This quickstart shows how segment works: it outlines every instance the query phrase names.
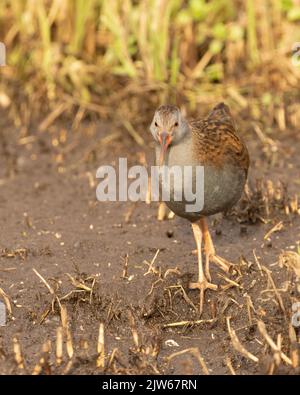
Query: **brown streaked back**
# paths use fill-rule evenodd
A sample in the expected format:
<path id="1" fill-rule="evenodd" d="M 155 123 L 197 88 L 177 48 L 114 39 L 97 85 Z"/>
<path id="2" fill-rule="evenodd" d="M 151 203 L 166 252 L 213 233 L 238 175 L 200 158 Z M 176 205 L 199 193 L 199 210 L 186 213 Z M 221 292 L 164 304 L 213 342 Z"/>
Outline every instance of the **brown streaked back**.
<path id="1" fill-rule="evenodd" d="M 194 153 L 201 162 L 215 166 L 220 167 L 226 164 L 231 164 L 245 170 L 247 176 L 249 165 L 249 156 L 247 148 L 240 137 L 237 134 L 235 124 L 228 107 L 223 103 L 219 103 L 208 115 L 206 119 L 190 122 L 192 134 Z"/>

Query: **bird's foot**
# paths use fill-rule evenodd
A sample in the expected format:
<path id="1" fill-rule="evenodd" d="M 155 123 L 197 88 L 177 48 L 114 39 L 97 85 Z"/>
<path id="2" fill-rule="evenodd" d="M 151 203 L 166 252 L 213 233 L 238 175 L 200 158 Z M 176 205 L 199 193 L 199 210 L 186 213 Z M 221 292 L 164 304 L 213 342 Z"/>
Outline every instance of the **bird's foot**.
<path id="1" fill-rule="evenodd" d="M 216 291 L 218 288 L 218 286 L 207 281 L 205 277 L 204 278 L 202 281 L 195 282 L 191 282 L 189 285 L 189 288 L 192 289 L 199 289 L 200 291 L 200 298 L 199 311 L 200 315 L 202 314 L 203 310 L 204 299 L 204 295 L 206 290 L 209 289 Z"/>
<path id="2" fill-rule="evenodd" d="M 230 269 L 230 268 L 234 265 L 225 259 L 217 255 L 213 255 L 209 253 L 206 252 L 205 255 L 206 259 L 205 262 L 205 274 L 208 280 L 211 281 L 210 268 L 209 270 L 210 264 L 210 262 L 213 262 L 219 266 L 224 272 L 229 273 Z"/>
<path id="3" fill-rule="evenodd" d="M 206 230 L 204 234 L 204 250 L 206 259 L 205 264 L 205 274 L 210 282 L 211 278 L 209 268 L 210 262 L 213 262 L 218 265 L 221 269 L 227 273 L 231 270 L 229 269 L 234 265 L 225 259 L 217 255 L 216 252 L 213 242 L 211 238 L 210 234 L 206 228 Z"/>
<path id="4" fill-rule="evenodd" d="M 205 273 L 206 277 L 210 282 L 211 280 L 210 269 L 210 262 L 213 262 L 219 266 L 224 272 L 229 273 L 230 270 L 234 265 L 230 262 L 214 253 L 213 254 L 209 251 L 210 252 L 205 251 L 205 259 L 206 257 L 205 264 Z M 192 250 L 192 255 L 197 255 L 197 250 Z"/>
<path id="5" fill-rule="evenodd" d="M 211 261 L 217 264 L 221 269 L 227 273 L 231 270 L 230 269 L 233 265 L 229 262 L 223 258 L 219 257 L 216 253 L 214 245 L 209 231 L 208 228 L 207 222 L 205 218 L 201 218 L 200 221 L 200 227 L 203 234 L 204 242 L 204 250 L 206 258 L 205 267 L 205 275 L 210 282 L 211 278 L 209 270 L 209 265 Z"/>
<path id="6" fill-rule="evenodd" d="M 227 273 L 231 270 L 230 269 L 233 265 L 232 263 L 221 257 L 217 255 L 214 255 L 209 258 L 211 260 L 218 265 L 221 269 Z"/>

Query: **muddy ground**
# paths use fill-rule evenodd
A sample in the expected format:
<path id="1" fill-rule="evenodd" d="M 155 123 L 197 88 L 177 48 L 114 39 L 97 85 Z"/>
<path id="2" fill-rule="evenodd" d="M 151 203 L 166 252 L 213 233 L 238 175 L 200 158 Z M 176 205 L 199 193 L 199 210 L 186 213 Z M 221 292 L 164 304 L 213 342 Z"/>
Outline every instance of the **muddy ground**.
<path id="1" fill-rule="evenodd" d="M 296 251 L 300 242 L 300 215 L 286 212 L 284 207 L 299 189 L 300 179 L 299 135 L 293 130 L 268 134 L 274 142 L 263 142 L 245 121 L 242 132 L 251 153 L 250 185 L 254 189 L 257 179 L 283 181 L 289 189 L 271 203 L 270 213 L 266 216 L 263 197 L 256 193 L 245 205 L 229 215 L 210 218 L 210 227 L 218 254 L 237 266 L 226 278 L 213 263 L 211 269 L 213 281 L 221 287 L 218 292 L 207 291 L 202 323 L 197 313 L 198 293 L 188 289 L 188 282 L 197 276 L 197 260 L 192 251 L 195 247 L 190 224 L 181 218 L 160 222 L 156 221 L 157 203 L 103 203 L 96 200 L 96 169 L 102 164 L 115 164 L 119 157 L 129 157 L 129 163 L 141 163 L 144 151 L 150 162 L 152 148 L 150 136 L 144 132 L 145 147 L 138 146 L 124 130 L 102 122 L 84 123 L 76 132 L 67 124 L 51 126 L 47 132 L 39 132 L 34 126 L 24 138 L 20 130 L 6 125 L 5 114 L 1 114 L 0 213 L 1 224 L 0 247 L 0 285 L 11 303 L 12 313 L 8 318 L 6 326 L 0 327 L 0 372 L 12 374 L 31 373 L 41 357 L 43 344 L 50 339 L 51 347 L 44 355 L 46 361 L 36 368 L 38 372 L 80 374 L 121 373 L 203 374 L 205 370 L 196 354 L 190 350 L 176 356 L 172 354 L 189 349 L 199 350 L 210 374 L 247 374 L 264 373 L 269 369 L 273 354 L 256 325 L 256 319 L 262 320 L 273 340 L 282 333 L 282 349 L 289 356 L 291 346 L 287 335 L 292 313 L 292 302 L 299 300 L 294 272 L 278 262 L 282 251 Z M 62 364 L 56 363 L 55 354 L 57 329 L 61 324 L 59 303 L 66 308 L 74 352 L 70 360 L 64 343 Z M 258 362 L 245 357 L 234 349 L 225 318 L 231 316 L 230 323 L 244 347 L 258 358 Z M 105 369 L 96 366 L 99 325 L 104 324 Z M 13 338 L 21 347 L 25 368 L 18 366 L 13 348 Z M 294 373 L 287 363 L 281 362 L 276 373 Z M 263 237 L 281 220 L 283 225 L 267 239 Z M 271 270 L 272 285 L 264 268 Z M 53 295 L 38 274 L 50 285 Z"/>

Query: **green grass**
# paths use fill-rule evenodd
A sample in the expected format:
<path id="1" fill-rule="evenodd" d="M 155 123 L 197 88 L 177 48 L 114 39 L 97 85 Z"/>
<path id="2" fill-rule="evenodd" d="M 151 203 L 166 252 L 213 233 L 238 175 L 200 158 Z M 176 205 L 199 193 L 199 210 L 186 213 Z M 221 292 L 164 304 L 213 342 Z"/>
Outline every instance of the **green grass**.
<path id="1" fill-rule="evenodd" d="M 99 90 L 98 83 L 109 78 L 126 78 L 140 84 L 145 82 L 185 89 L 192 95 L 203 85 L 222 82 L 233 77 L 242 70 L 250 70 L 260 65 L 266 55 L 276 58 L 277 51 L 285 46 L 287 54 L 295 40 L 300 42 L 300 30 L 298 24 L 300 19 L 299 6 L 293 0 L 262 0 L 259 4 L 253 0 L 243 2 L 236 0 L 136 0 L 54 0 L 50 2 L 45 0 L 34 2 L 27 0 L 14 1 L 7 0 L 0 3 L 0 38 L 7 46 L 7 62 L 13 69 L 15 79 L 23 82 L 25 92 L 33 92 L 37 87 L 45 89 L 49 100 L 55 100 L 60 97 L 62 92 L 74 95 L 82 102 L 88 103 Z M 267 13 L 267 22 L 263 10 Z"/>

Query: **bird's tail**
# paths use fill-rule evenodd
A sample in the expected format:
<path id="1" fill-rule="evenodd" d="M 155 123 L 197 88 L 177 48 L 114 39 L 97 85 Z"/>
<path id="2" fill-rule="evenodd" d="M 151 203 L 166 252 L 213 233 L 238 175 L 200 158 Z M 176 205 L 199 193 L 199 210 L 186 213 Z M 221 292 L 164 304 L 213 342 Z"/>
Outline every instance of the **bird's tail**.
<path id="1" fill-rule="evenodd" d="M 212 119 L 217 120 L 228 121 L 232 122 L 232 118 L 229 107 L 224 103 L 222 102 L 218 104 L 209 112 L 207 119 L 212 120 Z"/>

